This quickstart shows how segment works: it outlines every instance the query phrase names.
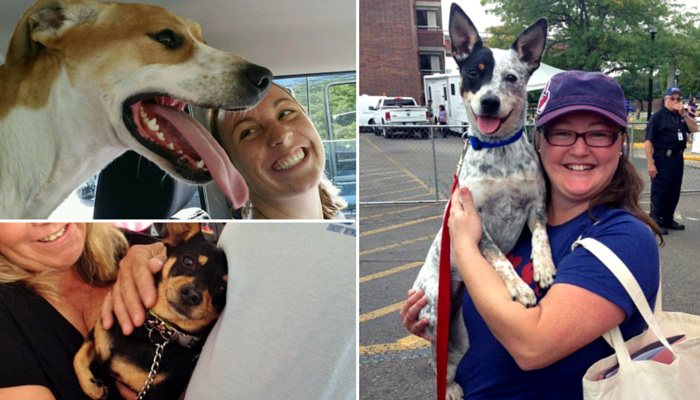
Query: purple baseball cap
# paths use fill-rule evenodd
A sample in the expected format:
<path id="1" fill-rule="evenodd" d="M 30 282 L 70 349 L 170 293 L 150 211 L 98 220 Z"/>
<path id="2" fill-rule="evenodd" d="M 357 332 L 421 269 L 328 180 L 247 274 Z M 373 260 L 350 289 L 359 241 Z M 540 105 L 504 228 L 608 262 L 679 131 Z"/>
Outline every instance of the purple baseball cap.
<path id="1" fill-rule="evenodd" d="M 574 111 L 588 110 L 603 115 L 623 128 L 627 128 L 627 116 L 624 92 L 618 84 L 611 78 L 600 72 L 566 71 L 555 75 L 547 82 L 539 100 L 536 119 L 536 127 L 539 128 L 556 118 Z"/>
<path id="2" fill-rule="evenodd" d="M 676 86 L 672 86 L 668 88 L 665 94 L 665 96 L 669 96 L 673 94 L 682 94 L 680 88 L 679 88 Z"/>

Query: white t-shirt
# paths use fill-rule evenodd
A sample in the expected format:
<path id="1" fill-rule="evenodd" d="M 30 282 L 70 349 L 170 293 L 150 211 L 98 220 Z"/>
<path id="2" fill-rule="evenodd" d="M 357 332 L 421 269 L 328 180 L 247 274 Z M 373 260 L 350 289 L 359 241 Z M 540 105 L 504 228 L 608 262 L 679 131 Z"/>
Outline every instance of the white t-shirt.
<path id="1" fill-rule="evenodd" d="M 226 307 L 207 340 L 187 390 L 186 400 L 215 399 L 265 399 L 269 398 L 347 400 L 356 399 L 357 364 L 356 251 L 356 231 L 354 223 L 319 222 L 269 223 L 235 222 L 225 227 L 218 244 L 226 253 L 229 265 Z"/>

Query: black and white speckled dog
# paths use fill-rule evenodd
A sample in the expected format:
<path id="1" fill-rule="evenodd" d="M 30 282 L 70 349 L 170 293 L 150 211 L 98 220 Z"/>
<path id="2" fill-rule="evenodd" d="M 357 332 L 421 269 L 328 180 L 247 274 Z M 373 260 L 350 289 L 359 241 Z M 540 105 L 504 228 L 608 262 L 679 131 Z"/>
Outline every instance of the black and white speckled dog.
<path id="1" fill-rule="evenodd" d="M 479 246 L 482 253 L 503 279 L 512 297 L 528 307 L 536 305 L 535 293 L 517 274 L 505 255 L 513 249 L 526 222 L 532 233 L 532 256 L 535 280 L 545 290 L 552 284 L 556 270 L 553 264 L 546 229 L 545 196 L 545 183 L 535 150 L 523 133 L 527 104 L 526 87 L 531 74 L 538 68 L 546 43 L 547 19 L 540 19 L 520 34 L 509 50 L 490 49 L 484 46 L 476 28 L 459 6 L 452 4 L 449 25 L 453 56 L 459 66 L 461 78 L 460 90 L 469 118 L 470 147 L 465 153 L 462 166 L 458 172 L 459 186 L 469 186 L 483 225 L 483 234 Z M 463 399 L 463 391 L 454 381 L 456 367 L 469 346 L 468 338 L 462 317 L 461 307 L 464 284 L 453 262 L 451 266 L 451 316 L 448 350 L 447 383 L 446 400 Z M 426 334 L 436 336 L 439 263 L 442 231 L 435 238 L 413 288 L 423 290 L 430 300 L 419 315 L 419 319 L 427 318 L 429 322 Z"/>

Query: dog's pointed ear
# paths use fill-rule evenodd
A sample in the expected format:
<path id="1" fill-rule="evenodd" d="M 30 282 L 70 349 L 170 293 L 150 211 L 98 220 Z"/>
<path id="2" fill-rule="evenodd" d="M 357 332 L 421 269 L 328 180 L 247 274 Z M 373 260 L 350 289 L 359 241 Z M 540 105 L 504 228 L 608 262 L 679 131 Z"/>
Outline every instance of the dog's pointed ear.
<path id="1" fill-rule="evenodd" d="M 520 60 L 528 65 L 531 74 L 538 69 L 544 52 L 547 39 L 548 22 L 546 18 L 540 18 L 533 24 L 520 34 L 511 46 L 512 50 L 516 51 Z"/>
<path id="2" fill-rule="evenodd" d="M 475 26 L 460 6 L 453 2 L 450 11 L 449 32 L 451 41 L 452 55 L 456 61 L 460 61 L 464 59 L 473 52 L 474 48 L 483 43 Z"/>
<path id="3" fill-rule="evenodd" d="M 170 256 L 170 250 L 177 245 L 188 240 L 197 234 L 201 232 L 201 225 L 198 223 L 167 223 L 166 232 L 162 241 L 167 250 L 168 256 Z"/>
<path id="4" fill-rule="evenodd" d="M 46 47 L 51 48 L 64 33 L 71 28 L 96 19 L 98 3 L 88 0 L 39 0 L 22 15 L 11 40 L 6 57 L 6 64 L 11 65 L 36 56 Z"/>

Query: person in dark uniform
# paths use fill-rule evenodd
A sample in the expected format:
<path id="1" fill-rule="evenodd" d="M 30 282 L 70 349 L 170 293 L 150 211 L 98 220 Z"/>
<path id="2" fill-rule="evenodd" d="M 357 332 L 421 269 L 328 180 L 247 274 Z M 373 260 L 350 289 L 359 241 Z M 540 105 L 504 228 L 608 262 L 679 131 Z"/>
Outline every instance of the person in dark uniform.
<path id="1" fill-rule="evenodd" d="M 697 131 L 696 121 L 688 116 L 681 101 L 682 96 L 679 88 L 674 86 L 668 89 L 664 97 L 664 106 L 652 116 L 647 125 L 645 147 L 649 175 L 651 179 L 651 205 L 650 216 L 657 222 L 663 234 L 668 234 L 667 229 L 682 230 L 686 227 L 672 219 L 680 197 L 683 172 L 683 154 L 688 138 L 688 133 Z"/>

